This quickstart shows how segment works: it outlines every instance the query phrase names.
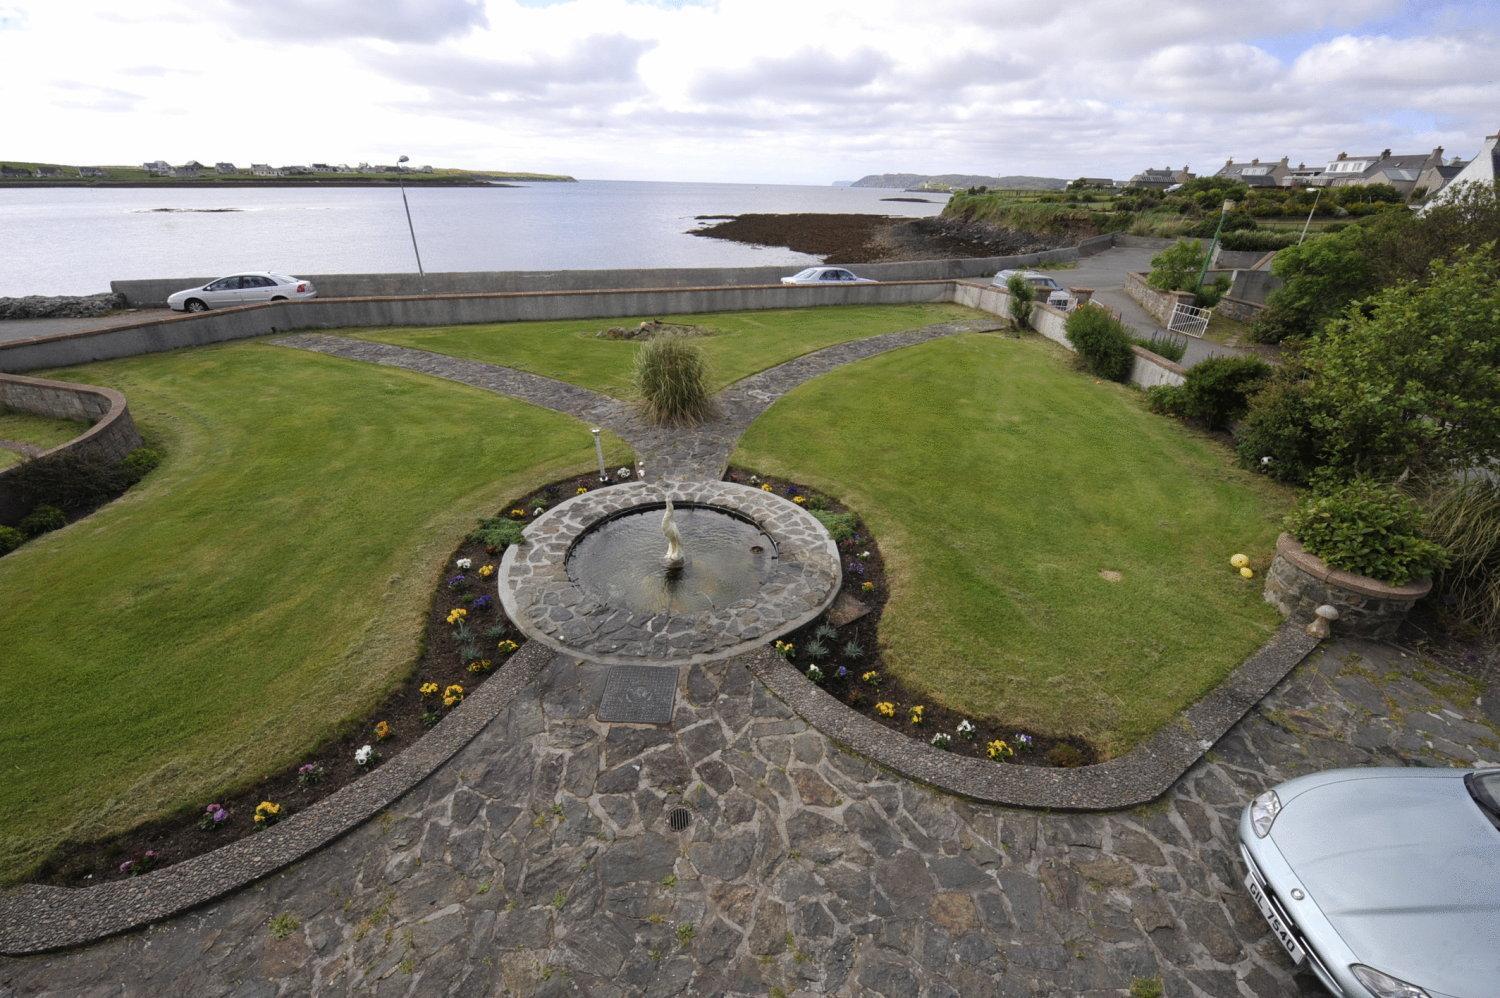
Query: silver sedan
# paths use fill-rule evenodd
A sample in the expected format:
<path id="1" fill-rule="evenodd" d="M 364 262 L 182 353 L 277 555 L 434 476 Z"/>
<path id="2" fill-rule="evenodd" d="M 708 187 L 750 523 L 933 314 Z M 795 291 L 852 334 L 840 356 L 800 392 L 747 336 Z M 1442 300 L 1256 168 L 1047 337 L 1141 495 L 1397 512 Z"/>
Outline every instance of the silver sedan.
<path id="1" fill-rule="evenodd" d="M 1307 966 L 1332 994 L 1345 998 L 1486 998 L 1500 993 L 1500 769 L 1470 770 L 1403 768 L 1336 769 L 1291 780 L 1259 795 L 1243 812 L 1237 835 L 1247 868 L 1245 887 L 1294 963 Z"/>
<path id="2" fill-rule="evenodd" d="M 787 285 L 868 284 L 878 283 L 877 281 L 857 276 L 847 269 L 836 267 L 810 267 L 788 277 L 781 278 L 781 283 Z"/>
<path id="3" fill-rule="evenodd" d="M 217 279 L 203 285 L 174 293 L 167 298 L 169 308 L 180 311 L 199 312 L 261 302 L 308 299 L 316 296 L 316 290 L 310 281 L 270 272 L 248 272 Z"/>

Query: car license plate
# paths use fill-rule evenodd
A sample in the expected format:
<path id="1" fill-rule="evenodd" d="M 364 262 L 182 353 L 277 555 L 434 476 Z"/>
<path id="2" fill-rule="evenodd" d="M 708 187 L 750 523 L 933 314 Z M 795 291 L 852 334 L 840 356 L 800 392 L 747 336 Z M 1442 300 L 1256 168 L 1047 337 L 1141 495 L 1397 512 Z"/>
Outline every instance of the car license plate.
<path id="1" fill-rule="evenodd" d="M 1251 896 L 1276 937 L 1283 946 L 1295 964 L 1301 964 L 1306 958 L 1305 952 L 1283 920 L 1271 904 L 1262 887 L 1253 874 L 1247 874 L 1245 884 Z"/>

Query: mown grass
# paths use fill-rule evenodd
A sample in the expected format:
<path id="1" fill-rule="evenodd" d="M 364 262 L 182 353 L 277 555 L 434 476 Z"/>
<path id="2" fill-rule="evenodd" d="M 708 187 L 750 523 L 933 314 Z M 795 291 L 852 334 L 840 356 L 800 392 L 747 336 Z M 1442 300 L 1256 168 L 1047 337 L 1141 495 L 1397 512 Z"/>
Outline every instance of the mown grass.
<path id="1" fill-rule="evenodd" d="M 44 448 L 50 448 L 64 443 L 88 429 L 89 424 L 77 421 L 44 417 L 0 407 L 0 439 L 33 445 Z"/>
<path id="2" fill-rule="evenodd" d="M 638 343 L 596 337 L 597 332 L 612 326 L 635 326 L 648 317 L 638 317 L 416 328 L 341 329 L 341 334 L 503 365 L 577 384 L 623 398 L 633 398 L 632 362 Z M 947 321 L 988 317 L 983 313 L 952 304 L 846 306 L 672 316 L 672 322 L 704 326 L 716 334 L 692 340 L 709 362 L 709 384 L 715 390 L 761 370 L 835 343 Z"/>
<path id="3" fill-rule="evenodd" d="M 1108 756 L 1127 750 L 1207 691 L 1268 637 L 1280 618 L 1261 598 L 1261 580 L 1243 581 L 1227 564 L 1231 554 L 1244 550 L 1261 570 L 1268 564 L 1288 494 L 1235 467 L 1223 446 L 1145 411 L 1133 390 L 1080 375 L 1062 350 L 1036 339 L 968 335 L 894 352 L 841 369 L 790 392 L 749 429 L 734 458 L 736 463 L 817 486 L 847 501 L 875 531 L 892 577 L 892 595 L 880 628 L 887 668 L 951 709 L 1007 719 L 1040 732 L 1088 737 Z M 1105 570 L 1122 573 L 1118 583 L 1100 577 Z"/>
<path id="4" fill-rule="evenodd" d="M 127 494 L 86 519 L 33 541 L 0 562 L 0 882 L 22 878 L 51 846 L 65 839 L 102 837 L 182 808 L 196 809 L 225 791 L 297 762 L 302 754 L 374 705 L 414 665 L 426 607 L 446 556 L 478 517 L 532 486 L 593 464 L 592 442 L 586 428 L 566 417 L 434 378 L 261 344 L 238 344 L 152 355 L 55 372 L 53 376 L 120 388 L 149 443 L 165 450 L 165 463 Z M 611 438 L 610 463 L 628 461 L 626 448 Z"/>

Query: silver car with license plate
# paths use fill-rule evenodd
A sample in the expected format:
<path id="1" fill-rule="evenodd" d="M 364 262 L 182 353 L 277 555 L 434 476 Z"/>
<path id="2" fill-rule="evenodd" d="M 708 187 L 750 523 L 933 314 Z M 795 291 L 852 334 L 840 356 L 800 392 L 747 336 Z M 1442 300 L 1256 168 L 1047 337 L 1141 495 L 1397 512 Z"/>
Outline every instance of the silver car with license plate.
<path id="1" fill-rule="evenodd" d="M 1500 994 L 1500 769 L 1367 768 L 1334 770 L 1290 780 L 1256 797 L 1242 814 L 1238 835 L 1250 896 L 1295 965 L 1305 965 L 1332 994 L 1345 998 L 1486 998 Z"/>
<path id="2" fill-rule="evenodd" d="M 271 272 L 246 272 L 217 279 L 196 287 L 174 293 L 167 298 L 169 308 L 180 311 L 198 312 L 264 302 L 310 299 L 316 296 L 316 290 L 310 281 Z"/>

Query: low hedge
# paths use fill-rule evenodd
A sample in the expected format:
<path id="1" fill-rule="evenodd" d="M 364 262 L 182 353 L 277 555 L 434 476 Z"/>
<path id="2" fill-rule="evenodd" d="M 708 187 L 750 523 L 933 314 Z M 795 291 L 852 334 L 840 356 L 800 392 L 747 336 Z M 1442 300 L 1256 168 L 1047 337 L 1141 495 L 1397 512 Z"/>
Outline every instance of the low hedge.
<path id="1" fill-rule="evenodd" d="M 1401 585 L 1429 575 L 1449 561 L 1446 549 L 1423 536 L 1423 515 L 1418 506 L 1394 487 L 1367 479 L 1358 479 L 1347 483 L 1319 489 L 1300 503 L 1286 521 L 1287 528 L 1307 550 L 1333 568 L 1361 575 L 1392 585 Z"/>
<path id="2" fill-rule="evenodd" d="M 1066 320 L 1066 336 L 1076 351 L 1085 369 L 1096 376 L 1110 380 L 1124 382 L 1129 378 L 1134 362 L 1130 333 L 1123 324 L 1104 309 L 1093 305 L 1086 305 L 1074 310 Z"/>

